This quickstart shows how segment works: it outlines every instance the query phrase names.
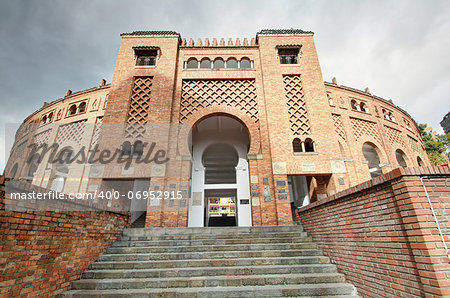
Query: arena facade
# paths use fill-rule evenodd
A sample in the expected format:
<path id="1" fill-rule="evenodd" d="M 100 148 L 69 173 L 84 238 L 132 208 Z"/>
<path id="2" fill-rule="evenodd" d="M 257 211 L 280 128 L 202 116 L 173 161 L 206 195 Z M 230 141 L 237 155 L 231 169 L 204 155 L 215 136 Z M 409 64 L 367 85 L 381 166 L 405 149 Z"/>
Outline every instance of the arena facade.
<path id="1" fill-rule="evenodd" d="M 294 208 L 304 206 L 401 167 L 430 166 L 416 123 L 409 114 L 389 101 L 371 94 L 367 87 L 364 91 L 340 85 L 336 81 L 324 82 L 313 38 L 313 32 L 288 29 L 284 30 L 260 30 L 252 40 L 199 39 L 187 41 L 174 31 L 139 31 L 123 34 L 111 85 L 102 80 L 100 86 L 74 93 L 69 90 L 64 97 L 47 104 L 25 119 L 17 134 L 5 171 L 6 179 L 30 181 L 36 186 L 65 193 L 97 193 L 102 190 L 116 189 L 121 192 L 156 191 L 179 193 L 181 197 L 164 200 L 153 198 L 131 203 L 132 221 L 145 220 L 145 227 L 199 227 L 221 225 L 254 226 L 293 224 Z M 119 149 L 122 160 L 105 163 L 90 162 L 68 164 L 51 162 L 49 155 L 38 162 L 28 157 L 33 144 L 55 144 L 64 149 L 62 154 L 74 155 L 82 148 Z M 168 154 L 159 158 L 165 162 L 138 162 L 153 142 Z M 124 207 L 107 202 L 108 207 Z"/>

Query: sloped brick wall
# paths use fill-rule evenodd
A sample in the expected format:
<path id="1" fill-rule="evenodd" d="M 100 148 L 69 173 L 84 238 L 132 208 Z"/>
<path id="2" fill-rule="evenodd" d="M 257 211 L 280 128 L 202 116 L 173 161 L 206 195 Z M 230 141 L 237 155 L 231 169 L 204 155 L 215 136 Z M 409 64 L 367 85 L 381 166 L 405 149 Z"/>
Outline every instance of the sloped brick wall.
<path id="1" fill-rule="evenodd" d="M 446 252 L 436 221 L 426 195 L 426 189 L 448 248 L 450 244 L 449 226 L 450 212 L 450 171 L 448 166 L 442 167 L 396 169 L 391 172 L 300 209 L 298 213 L 300 221 L 316 242 L 346 276 L 348 280 L 356 286 L 360 295 L 369 297 L 384 296 L 443 296 L 450 295 L 450 268 L 448 252 Z"/>
<path id="2" fill-rule="evenodd" d="M 54 296 L 68 289 L 71 281 L 78 279 L 83 271 L 104 252 L 121 233 L 125 226 L 129 224 L 130 217 L 126 213 L 102 212 L 14 212 L 4 211 L 4 185 L 0 182 L 1 209 L 0 215 L 0 297 L 13 297 L 25 295 L 30 297 L 43 296 Z"/>

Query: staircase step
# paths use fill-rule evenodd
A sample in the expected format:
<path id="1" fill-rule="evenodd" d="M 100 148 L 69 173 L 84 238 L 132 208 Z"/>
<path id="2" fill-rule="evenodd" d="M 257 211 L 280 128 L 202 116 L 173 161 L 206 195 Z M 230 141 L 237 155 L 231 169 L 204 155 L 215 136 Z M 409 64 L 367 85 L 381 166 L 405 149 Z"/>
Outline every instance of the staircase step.
<path id="1" fill-rule="evenodd" d="M 278 238 L 301 237 L 306 237 L 308 233 L 299 231 L 297 232 L 287 232 L 273 233 L 275 232 L 267 233 L 243 233 L 231 235 L 229 234 L 220 235 L 222 234 L 204 234 L 170 235 L 159 235 L 137 236 L 121 236 L 120 241 L 138 241 L 161 240 L 197 240 L 220 239 L 238 239 L 261 238 Z"/>
<path id="2" fill-rule="evenodd" d="M 260 238 L 238 239 L 216 239 L 194 240 L 163 240 L 155 241 L 157 240 L 141 241 L 117 241 L 113 243 L 112 247 L 136 247 L 159 246 L 186 246 L 209 245 L 230 245 L 247 244 L 286 243 L 299 243 L 310 242 L 312 241 L 311 237 L 289 237 L 287 238 Z"/>
<path id="3" fill-rule="evenodd" d="M 164 260 L 209 259 L 232 258 L 240 258 L 263 257 L 269 258 L 270 257 L 282 257 L 305 256 L 315 256 L 322 255 L 322 251 L 318 249 L 304 249 L 300 250 L 272 250 L 250 251 L 228 251 L 224 252 L 220 251 L 211 252 L 207 251 L 203 252 L 170 253 L 151 253 L 129 254 L 105 254 L 100 256 L 99 261 L 141 261 L 160 260 Z"/>
<path id="4" fill-rule="evenodd" d="M 316 249 L 317 245 L 312 242 L 307 242 L 303 243 L 293 243 L 269 244 L 271 243 L 263 244 L 254 244 L 232 245 L 211 245 L 189 246 L 159 246 L 137 247 L 111 247 L 107 249 L 107 254 L 118 254 L 155 253 L 168 253 L 195 252 L 218 251 L 242 251 L 265 250 L 271 250 L 312 249 Z"/>
<path id="5" fill-rule="evenodd" d="M 127 278 L 139 278 L 172 277 L 203 276 L 226 275 L 246 275 L 283 274 L 306 273 L 336 273 L 337 271 L 336 266 L 331 264 L 303 264 L 301 265 L 272 265 L 250 266 L 211 267 L 176 268 L 141 269 L 135 269 L 131 270 L 127 269 L 107 270 L 88 270 L 82 273 L 82 278 L 89 279 L 100 279 L 104 278 L 108 279 Z"/>
<path id="6" fill-rule="evenodd" d="M 157 236 L 180 235 L 231 235 L 261 233 L 265 234 L 270 233 L 300 232 L 303 232 L 303 227 L 300 225 L 292 225 L 290 226 L 266 226 L 244 227 L 208 227 L 186 228 L 153 228 L 149 229 L 145 228 L 128 228 L 123 231 L 123 236 L 131 237 L 138 236 Z"/>
<path id="7" fill-rule="evenodd" d="M 323 284 L 310 284 L 288 285 L 243 286 L 235 287 L 204 287 L 182 288 L 150 289 L 131 289 L 109 290 L 73 290 L 63 293 L 61 297 L 134 297 L 138 296 L 155 297 L 212 297 L 216 298 L 223 297 L 290 297 L 340 295 L 352 295 L 356 292 L 352 285 L 344 283 L 325 283 Z"/>
<path id="8" fill-rule="evenodd" d="M 250 266 L 273 265 L 286 265 L 309 264 L 324 264 L 329 263 L 329 258 L 324 256 L 308 256 L 306 257 L 292 257 L 260 258 L 218 259 L 185 260 L 163 261 L 127 261 L 105 262 L 94 262 L 90 267 L 95 270 L 102 269 L 143 269 L 166 268 L 174 268 L 211 267 L 236 266 Z"/>
<path id="9" fill-rule="evenodd" d="M 271 285 L 298 284 L 319 283 L 341 283 L 345 282 L 345 278 L 342 274 L 336 273 L 317 273 L 313 274 L 289 274 L 267 275 L 231 276 L 186 277 L 176 278 L 154 278 L 132 279 L 87 279 L 74 281 L 72 284 L 74 290 L 80 289 L 91 290 L 128 289 L 181 287 L 202 287 L 215 286 L 213 287 L 240 286 Z"/>

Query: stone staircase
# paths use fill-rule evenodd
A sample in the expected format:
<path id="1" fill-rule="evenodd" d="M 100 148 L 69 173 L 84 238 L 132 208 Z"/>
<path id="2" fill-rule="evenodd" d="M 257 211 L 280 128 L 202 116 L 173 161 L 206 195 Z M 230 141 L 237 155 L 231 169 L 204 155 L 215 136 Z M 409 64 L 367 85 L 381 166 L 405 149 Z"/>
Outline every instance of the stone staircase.
<path id="1" fill-rule="evenodd" d="M 329 257 L 325 257 L 300 226 L 239 227 L 195 228 L 161 228 L 149 229 L 133 228 L 125 230 L 121 238 L 117 241 L 83 274 L 81 279 L 72 283 L 72 290 L 62 293 L 62 297 L 180 297 L 279 297 L 310 296 L 353 297 L 357 296 L 355 287 L 345 281 L 344 276 L 337 272 L 336 266 L 330 263 Z"/>

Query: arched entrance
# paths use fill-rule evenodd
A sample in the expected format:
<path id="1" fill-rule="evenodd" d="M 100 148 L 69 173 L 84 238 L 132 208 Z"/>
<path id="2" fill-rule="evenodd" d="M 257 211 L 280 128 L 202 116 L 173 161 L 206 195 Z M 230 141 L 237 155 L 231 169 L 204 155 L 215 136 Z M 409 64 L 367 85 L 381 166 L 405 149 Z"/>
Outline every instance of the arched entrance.
<path id="1" fill-rule="evenodd" d="M 188 227 L 217 226 L 251 226 L 250 186 L 247 156 L 250 144 L 248 129 L 240 122 L 230 116 L 222 115 L 215 115 L 202 120 L 192 128 L 192 141 L 190 145 L 192 156 L 192 166 L 191 175 L 192 183 L 191 198 L 189 204 Z"/>

